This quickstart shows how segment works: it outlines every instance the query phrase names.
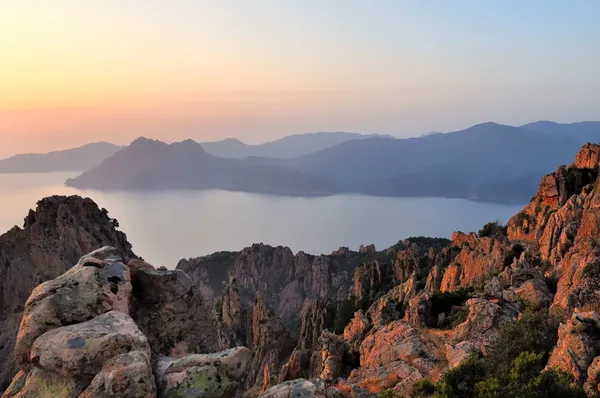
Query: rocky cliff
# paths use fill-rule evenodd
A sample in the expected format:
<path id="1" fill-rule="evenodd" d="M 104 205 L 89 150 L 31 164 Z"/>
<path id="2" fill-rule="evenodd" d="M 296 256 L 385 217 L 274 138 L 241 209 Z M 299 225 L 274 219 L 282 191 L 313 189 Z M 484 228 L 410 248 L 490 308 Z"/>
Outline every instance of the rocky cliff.
<path id="1" fill-rule="evenodd" d="M 504 226 L 489 222 L 477 233 L 454 233 L 451 239 L 410 238 L 382 251 L 364 245 L 357 253 L 344 247 L 328 255 L 293 254 L 289 248 L 257 244 L 238 252 L 224 252 L 180 262 L 176 271 L 159 270 L 133 257 L 129 249 L 105 248 L 83 257 L 65 273 L 37 287 L 27 301 L 14 351 L 20 370 L 5 396 L 112 397 L 319 397 L 430 396 L 435 389 L 437 397 L 476 396 L 582 396 L 584 389 L 590 396 L 600 391 L 600 218 L 597 191 L 599 186 L 600 146 L 586 144 L 572 163 L 543 178 L 532 201 Z M 528 378 L 510 381 L 525 370 Z M 467 372 L 471 379 L 462 381 L 460 372 Z"/>
<path id="2" fill-rule="evenodd" d="M 208 397 L 233 397 L 244 384 L 252 354 L 247 348 L 241 347 L 216 353 L 217 345 L 214 319 L 211 312 L 191 289 L 189 277 L 180 271 L 156 270 L 150 265 L 131 259 L 115 248 L 106 246 L 84 256 L 65 273 L 36 287 L 26 302 L 15 345 L 15 357 L 20 370 L 6 391 L 3 397 L 91 397 L 176 397 L 185 396 Z"/>
<path id="3" fill-rule="evenodd" d="M 52 196 L 39 201 L 35 210 L 31 210 L 25 219 L 23 228 L 15 227 L 0 237 L 0 364 L 0 391 L 4 390 L 16 372 L 16 367 L 13 359 L 13 350 L 17 332 L 26 301 L 34 288 L 40 283 L 57 277 L 76 264 L 79 258 L 85 254 L 105 245 L 112 245 L 129 257 L 135 257 L 125 235 L 115 229 L 115 223 L 108 215 L 107 211 L 99 208 L 92 200 L 74 196 Z"/>
<path id="4" fill-rule="evenodd" d="M 392 390 L 403 396 L 411 396 L 414 383 L 425 378 L 435 381 L 449 368 L 455 368 L 473 355 L 485 357 L 502 331 L 524 316 L 527 311 L 549 309 L 555 318 L 563 321 L 558 328 L 556 346 L 547 359 L 547 369 L 557 369 L 570 375 L 577 385 L 585 387 L 588 392 L 598 391 L 600 352 L 599 328 L 600 254 L 600 215 L 597 196 L 600 160 L 600 146 L 586 143 L 571 166 L 562 166 L 542 179 L 537 193 L 523 210 L 510 219 L 505 227 L 491 222 L 478 233 L 455 233 L 447 248 L 431 247 L 427 253 L 392 248 L 394 260 L 365 261 L 356 267 L 351 285 L 356 312 L 341 335 L 346 345 L 335 369 L 341 369 L 333 379 L 315 373 L 312 358 L 329 356 L 328 345 L 313 344 L 311 350 L 302 349 L 306 344 L 301 341 L 287 365 L 288 377 L 315 378 L 334 384 L 344 395 L 374 394 Z M 303 324 L 308 325 L 326 341 L 329 332 L 305 315 Z"/>

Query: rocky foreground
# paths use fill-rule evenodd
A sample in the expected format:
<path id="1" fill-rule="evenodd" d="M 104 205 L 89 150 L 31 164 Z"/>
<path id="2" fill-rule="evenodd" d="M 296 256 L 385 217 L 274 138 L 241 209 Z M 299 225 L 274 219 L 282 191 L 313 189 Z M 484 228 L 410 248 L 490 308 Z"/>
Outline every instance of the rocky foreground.
<path id="1" fill-rule="evenodd" d="M 0 358 L 8 364 L 1 375 L 13 378 L 4 397 L 402 397 L 568 397 L 595 396 L 600 390 L 600 201 L 599 186 L 600 145 L 586 144 L 572 163 L 543 178 L 532 201 L 504 226 L 490 222 L 477 233 L 455 233 L 451 239 L 411 238 L 381 252 L 368 245 L 355 252 L 343 247 L 329 255 L 293 254 L 290 249 L 256 244 L 239 252 L 224 252 L 179 262 L 176 270 L 158 269 L 134 256 L 124 235 L 114 229 L 116 223 L 88 199 L 56 197 L 43 200 L 26 220 L 25 229 L 16 229 L 0 237 L 0 272 L 4 279 L 0 306 L 3 331 Z"/>

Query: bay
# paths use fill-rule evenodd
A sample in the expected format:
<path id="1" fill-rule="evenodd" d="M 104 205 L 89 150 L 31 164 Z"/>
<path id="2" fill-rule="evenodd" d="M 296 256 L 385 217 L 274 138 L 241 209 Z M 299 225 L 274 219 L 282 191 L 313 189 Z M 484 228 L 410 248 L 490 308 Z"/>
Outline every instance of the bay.
<path id="1" fill-rule="evenodd" d="M 2 233 L 16 225 L 22 226 L 24 217 L 40 198 L 52 195 L 79 195 L 92 198 L 99 206 L 108 209 L 111 217 L 118 219 L 121 230 L 126 233 L 135 253 L 157 266 L 174 267 L 181 258 L 195 257 L 223 250 L 239 250 L 254 243 L 289 246 L 294 252 L 303 251 L 314 254 L 329 253 L 343 245 L 356 250 L 362 244 L 375 244 L 378 249 L 389 247 L 399 240 L 412 236 L 450 237 L 453 231 L 477 231 L 485 222 L 498 220 L 504 222 L 523 206 L 476 202 L 460 199 L 432 198 L 391 198 L 356 195 L 344 195 L 316 198 L 287 197 L 215 190 L 203 191 L 117 192 L 83 191 L 64 186 L 64 180 L 79 173 L 62 173 L 0 174 L 0 229 Z"/>

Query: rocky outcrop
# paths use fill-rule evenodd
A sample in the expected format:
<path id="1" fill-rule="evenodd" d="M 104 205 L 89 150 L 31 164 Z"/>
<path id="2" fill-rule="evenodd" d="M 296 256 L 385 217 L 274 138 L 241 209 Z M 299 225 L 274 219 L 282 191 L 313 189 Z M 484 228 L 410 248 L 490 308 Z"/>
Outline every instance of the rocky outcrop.
<path id="1" fill-rule="evenodd" d="M 296 379 L 305 378 L 311 378 L 315 377 L 316 369 L 315 358 L 317 358 L 316 351 L 318 348 L 320 338 L 323 331 L 333 327 L 335 312 L 335 308 L 327 303 L 320 301 L 309 300 L 305 302 L 301 315 L 301 325 L 300 338 L 289 359 L 283 367 L 279 378 L 279 382 Z"/>
<path id="2" fill-rule="evenodd" d="M 585 388 L 589 395 L 593 396 L 599 392 L 600 392 L 600 357 L 596 357 L 592 362 L 588 368 L 587 373 L 587 379 L 585 384 Z"/>
<path id="3" fill-rule="evenodd" d="M 147 353 L 140 351 L 134 351 L 119 355 L 107 361 L 100 372 L 95 376 L 90 385 L 78 398 L 109 398 L 117 396 L 120 397 L 151 397 L 156 396 L 156 385 L 149 358 Z"/>
<path id="4" fill-rule="evenodd" d="M 234 396 L 245 379 L 247 369 L 251 356 L 250 350 L 244 347 L 240 347 L 212 354 L 197 354 L 178 359 L 162 357 L 157 361 L 156 372 L 159 395 L 165 397 L 184 397 L 226 398 Z"/>
<path id="5" fill-rule="evenodd" d="M 191 275 L 195 284 L 201 288 L 205 296 L 213 299 L 230 280 L 236 279 L 242 303 L 246 308 L 251 308 L 256 298 L 255 292 L 263 292 L 265 304 L 276 312 L 286 324 L 291 325 L 296 321 L 306 299 L 340 299 L 346 297 L 351 291 L 351 276 L 355 266 L 361 262 L 359 258 L 366 258 L 375 254 L 369 253 L 343 252 L 329 256 L 314 256 L 301 252 L 295 255 L 286 247 L 273 247 L 262 244 L 256 244 L 239 252 L 229 253 L 180 261 L 176 267 Z M 296 328 L 295 333 L 300 332 Z"/>
<path id="6" fill-rule="evenodd" d="M 556 348 L 552 351 L 547 366 L 550 368 L 557 368 L 571 375 L 575 381 L 581 384 L 585 382 L 588 378 L 588 371 L 594 360 L 600 353 L 600 317 L 596 312 L 576 313 L 566 322 L 561 324 L 558 331 L 559 337 Z M 593 368 L 590 372 L 592 376 L 596 373 Z"/>
<path id="7" fill-rule="evenodd" d="M 284 361 L 293 351 L 295 344 L 294 340 L 289 336 L 282 321 L 272 310 L 268 309 L 261 294 L 259 294 L 254 305 L 252 313 L 252 345 L 251 343 L 252 357 L 248 369 L 248 377 L 246 385 L 249 389 L 254 388 L 258 388 L 264 390 L 277 382 L 282 365 Z"/>
<path id="8" fill-rule="evenodd" d="M 516 305 L 523 304 L 528 307 L 534 309 L 547 308 L 553 301 L 553 295 L 544 277 L 543 270 L 539 267 L 532 266 L 527 258 L 527 253 L 522 253 L 519 259 L 515 258 L 512 264 L 496 277 L 494 277 L 484 286 L 484 291 L 487 296 L 507 301 Z"/>
<path id="9" fill-rule="evenodd" d="M 32 347 L 39 338 L 54 329 L 73 324 L 87 321 L 108 311 L 115 310 L 125 313 L 129 313 L 131 286 L 129 270 L 123 263 L 124 259 L 120 253 L 113 248 L 105 247 L 83 257 L 78 264 L 59 277 L 44 283 L 35 288 L 26 304 L 15 346 L 14 354 L 18 364 L 23 370 L 29 370 L 32 362 Z"/>
<path id="10" fill-rule="evenodd" d="M 454 368 L 460 365 L 464 361 L 474 354 L 478 356 L 481 352 L 481 344 L 475 341 L 468 341 L 463 341 L 455 345 L 451 344 L 445 344 L 445 353 L 447 362 L 450 367 Z"/>
<path id="11" fill-rule="evenodd" d="M 405 395 L 409 393 L 415 381 L 427 376 L 434 370 L 434 359 L 417 331 L 405 321 L 400 320 L 391 323 L 369 334 L 362 343 L 360 349 L 360 367 L 352 371 L 347 380 L 341 380 L 338 386 L 343 392 L 349 393 L 354 386 L 373 392 L 381 392 L 388 389 L 393 389 L 398 392 Z"/>
<path id="12" fill-rule="evenodd" d="M 367 317 L 361 309 L 355 313 L 353 318 L 344 330 L 344 339 L 348 344 L 351 351 L 358 354 L 360 349 L 360 346 L 366 335 L 372 326 L 370 322 Z"/>
<path id="13" fill-rule="evenodd" d="M 546 257 L 550 256 L 549 249 L 553 248 L 552 242 L 556 242 L 563 228 L 571 229 L 571 223 L 578 223 L 578 213 L 581 206 L 581 195 L 586 196 L 590 192 L 586 188 L 589 184 L 594 183 L 598 175 L 598 164 L 596 155 L 599 150 L 600 146 L 593 144 L 586 144 L 576 156 L 574 164 L 570 166 L 561 166 L 553 173 L 546 176 L 541 180 L 538 191 L 530 203 L 520 212 L 511 218 L 507 224 L 508 238 L 514 240 L 535 242 L 543 240 L 546 242 L 546 250 L 542 250 L 542 256 Z M 558 218 L 554 214 L 565 206 L 567 205 Z M 562 240 L 569 240 L 569 236 L 563 235 Z"/>
<path id="14" fill-rule="evenodd" d="M 214 300 L 231 279 L 235 279 L 243 306 L 251 308 L 256 298 L 256 292 L 263 292 L 266 305 L 275 311 L 297 338 L 299 331 L 298 314 L 306 300 L 341 301 L 353 295 L 359 298 L 364 298 L 366 303 L 374 299 L 375 293 L 384 293 L 400 282 L 404 282 L 414 274 L 418 274 L 425 280 L 428 269 L 438 261 L 442 261 L 442 253 L 449 244 L 448 239 L 420 238 L 412 238 L 401 242 L 386 250 L 379 252 L 373 247 L 367 245 L 359 252 L 352 251 L 347 248 L 341 248 L 330 255 L 313 256 L 300 251 L 295 256 L 288 247 L 273 247 L 262 244 L 256 244 L 239 252 L 223 252 L 200 258 L 181 260 L 177 267 L 188 274 L 207 299 Z"/>
<path id="15" fill-rule="evenodd" d="M 504 227 L 490 222 L 477 234 L 454 233 L 452 241 L 413 237 L 381 252 L 366 246 L 356 253 L 344 247 L 330 255 L 312 256 L 302 252 L 294 255 L 289 248 L 255 245 L 240 252 L 224 252 L 180 262 L 178 271 L 159 269 L 108 247 L 83 258 L 65 274 L 35 289 L 27 304 L 15 350 L 22 371 L 16 375 L 6 395 L 20 397 L 47 394 L 60 397 L 165 396 L 250 397 L 329 396 L 372 397 L 387 390 L 409 397 L 415 381 L 426 377 L 435 382 L 448 367 L 456 367 L 472 355 L 484 355 L 503 327 L 514 322 L 528 309 L 550 309 L 551 315 L 562 317 L 558 342 L 546 366 L 566 371 L 589 392 L 597 391 L 600 384 L 600 316 L 600 199 L 597 195 L 599 146 L 586 145 L 572 166 L 562 167 L 542 180 L 536 197 Z"/>
<path id="16" fill-rule="evenodd" d="M 390 280 L 390 276 L 386 274 L 388 271 L 388 267 L 385 267 L 377 261 L 370 262 L 364 263 L 355 268 L 354 277 L 353 295 L 358 298 L 369 297 L 373 295 L 377 292 L 383 290 L 383 283 Z"/>
<path id="17" fill-rule="evenodd" d="M 119 251 L 111 247 L 105 247 L 81 258 L 77 264 L 61 276 L 38 286 L 27 301 L 15 346 L 15 357 L 22 371 L 15 379 L 5 396 L 10 397 L 47 396 L 64 397 L 114 395 L 120 390 L 127 397 L 154 396 L 154 384 L 149 360 L 151 353 L 147 339 L 129 315 L 132 288 L 129 269 L 124 263 L 126 259 Z M 127 381 L 119 377 L 134 377 Z"/>
<path id="18" fill-rule="evenodd" d="M 595 144 L 587 143 L 581 149 L 577 154 L 575 158 L 574 167 L 580 169 L 588 169 L 597 170 L 600 166 L 600 146 Z"/>
<path id="19" fill-rule="evenodd" d="M 349 347 L 342 337 L 329 332 L 323 332 L 319 339 L 313 352 L 313 356 L 311 359 L 310 371 L 309 376 L 316 377 L 329 383 L 332 383 L 345 374 L 349 359 Z"/>
<path id="20" fill-rule="evenodd" d="M 510 247 L 508 241 L 503 237 L 478 237 L 475 233 L 465 234 L 456 231 L 452 237 L 452 246 L 460 250 L 445 272 L 441 284 L 441 292 L 453 291 L 475 285 L 484 283 L 495 274 L 501 272 L 505 266 L 504 260 L 508 253 Z"/>
<path id="21" fill-rule="evenodd" d="M 163 270 L 139 269 L 132 280 L 133 289 L 137 292 L 132 301 L 131 315 L 147 338 L 154 355 L 181 357 L 194 353 L 215 351 L 219 349 L 216 325 L 212 309 L 205 305 L 204 299 L 200 293 L 196 290 L 190 278 L 182 270 Z M 197 332 L 202 329 L 202 333 Z"/>
<path id="22" fill-rule="evenodd" d="M 270 388 L 259 396 L 259 398 L 290 398 L 294 397 L 303 398 L 342 398 L 345 396 L 335 388 L 328 388 L 324 382 L 320 380 L 312 380 L 299 379 L 285 382 Z"/>
<path id="23" fill-rule="evenodd" d="M 223 349 L 238 346 L 250 346 L 250 330 L 251 316 L 250 312 L 245 306 L 241 298 L 238 285 L 236 280 L 232 279 L 223 291 L 220 301 L 217 301 L 216 308 L 218 331 L 219 346 Z"/>
<path id="24" fill-rule="evenodd" d="M 31 210 L 25 220 L 23 228 L 15 227 L 0 237 L 0 364 L 0 391 L 5 389 L 17 370 L 13 357 L 14 344 L 25 303 L 33 289 L 42 282 L 59 276 L 75 264 L 81 256 L 106 245 L 114 246 L 128 257 L 135 257 L 125 235 L 115 229 L 116 225 L 105 210 L 100 208 L 90 199 L 84 199 L 78 196 L 52 196 L 39 201 L 35 210 Z"/>
<path id="25" fill-rule="evenodd" d="M 515 308 L 508 305 L 500 305 L 488 300 L 477 298 L 472 298 L 465 303 L 469 311 L 467 320 L 459 325 L 455 329 L 455 338 L 459 341 L 469 341 L 476 342 L 483 347 L 488 345 L 495 340 L 501 327 L 514 322 L 518 316 L 518 312 Z"/>
<path id="26" fill-rule="evenodd" d="M 5 393 L 4 397 L 109 398 L 142 398 L 183 396 L 198 397 L 231 397 L 243 391 L 252 357 L 250 349 L 243 347 L 208 354 L 201 351 L 216 349 L 216 334 L 212 323 L 202 324 L 212 320 L 191 288 L 191 280 L 181 271 L 156 270 L 151 266 L 140 261 L 126 262 L 128 258 L 115 248 L 105 247 L 82 257 L 76 265 L 57 278 L 46 282 L 35 288 L 26 304 L 16 343 L 15 355 L 21 369 Z M 276 336 L 265 332 L 256 338 L 265 340 Z M 258 328 L 269 330 L 268 322 L 263 323 L 261 317 Z M 270 359 L 270 350 L 266 348 L 266 357 Z M 158 312 L 151 318 L 151 311 Z M 191 349 L 199 350 L 190 354 Z"/>

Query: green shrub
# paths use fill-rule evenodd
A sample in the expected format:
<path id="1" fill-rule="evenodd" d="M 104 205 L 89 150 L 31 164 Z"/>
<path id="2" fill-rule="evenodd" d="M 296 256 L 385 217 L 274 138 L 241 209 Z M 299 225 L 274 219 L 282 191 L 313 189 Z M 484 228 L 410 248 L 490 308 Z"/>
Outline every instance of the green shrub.
<path id="1" fill-rule="evenodd" d="M 390 389 L 389 389 L 382 392 L 377 396 L 380 398 L 402 398 L 404 397 L 397 392 Z"/>
<path id="2" fill-rule="evenodd" d="M 454 398 L 463 397 L 486 398 L 580 398 L 587 396 L 580 387 L 573 385 L 568 375 L 554 369 L 543 371 L 549 355 L 557 340 L 557 323 L 549 316 L 547 311 L 531 312 L 527 311 L 516 323 L 503 327 L 500 331 L 498 339 L 486 350 L 487 355 L 484 359 L 472 356 L 455 368 L 447 370 L 433 387 L 430 382 L 421 381 L 416 384 L 413 397 Z"/>
<path id="3" fill-rule="evenodd" d="M 513 261 L 514 258 L 519 258 L 521 255 L 525 250 L 525 249 L 521 244 L 517 243 L 512 245 L 511 250 L 505 257 L 504 260 L 504 266 L 507 267 L 511 265 Z"/>
<path id="4" fill-rule="evenodd" d="M 565 374 L 553 369 L 547 371 L 543 371 L 545 363 L 544 353 L 537 353 L 523 352 L 513 362 L 510 370 L 506 377 L 493 377 L 477 384 L 476 389 L 476 397 L 481 398 L 506 397 L 522 398 L 572 398 L 587 397 L 582 389 L 572 385 L 569 377 Z"/>
<path id="5" fill-rule="evenodd" d="M 452 323 L 457 324 L 456 321 L 462 319 L 466 319 L 466 314 L 464 314 L 464 309 L 460 309 L 468 299 L 472 298 L 474 292 L 474 288 L 462 288 L 454 292 L 443 292 L 438 291 L 433 293 L 431 299 L 431 317 L 428 323 L 428 326 L 434 328 L 446 328 L 451 327 Z M 438 324 L 438 316 L 442 313 L 446 315 L 445 320 L 442 324 Z"/>
<path id="6" fill-rule="evenodd" d="M 502 225 L 499 221 L 493 221 L 495 222 L 490 222 L 484 225 L 482 229 L 478 233 L 480 238 L 484 237 L 501 238 L 507 236 L 507 231 L 506 227 Z"/>
<path id="7" fill-rule="evenodd" d="M 412 394 L 412 398 L 422 398 L 431 397 L 436 391 L 436 386 L 430 379 L 425 378 L 416 382 L 413 386 Z"/>
<path id="8" fill-rule="evenodd" d="M 339 304 L 334 323 L 334 332 L 337 334 L 341 334 L 352 319 L 354 315 L 355 309 L 354 299 L 350 298 L 343 301 Z"/>
<path id="9" fill-rule="evenodd" d="M 475 397 L 476 384 L 486 379 L 486 370 L 484 362 L 473 356 L 471 356 L 457 367 L 446 371 L 442 376 L 440 380 L 433 396 L 437 398 L 452 398 Z"/>
<path id="10" fill-rule="evenodd" d="M 499 372 L 507 372 L 513 361 L 523 352 L 540 353 L 544 353 L 546 360 L 548 354 L 556 344 L 558 337 L 557 332 L 558 322 L 551 318 L 547 310 L 535 311 L 526 311 L 518 321 L 502 328 L 496 341 L 486 349 L 486 362 L 490 369 L 495 369 Z"/>

